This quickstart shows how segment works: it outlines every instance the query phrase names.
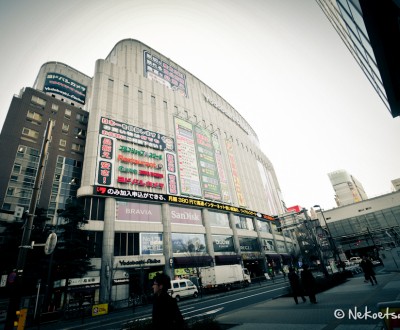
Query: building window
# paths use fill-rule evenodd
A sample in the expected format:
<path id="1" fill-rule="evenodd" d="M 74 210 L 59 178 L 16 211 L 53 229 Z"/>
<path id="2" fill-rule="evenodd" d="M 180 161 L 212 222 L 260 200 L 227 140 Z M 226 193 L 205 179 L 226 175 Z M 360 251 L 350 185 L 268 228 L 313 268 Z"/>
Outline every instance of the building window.
<path id="1" fill-rule="evenodd" d="M 86 130 L 75 127 L 74 130 L 74 134 L 76 138 L 86 138 Z"/>
<path id="2" fill-rule="evenodd" d="M 63 123 L 62 126 L 62 133 L 67 134 L 69 130 L 69 124 L 67 124 Z"/>
<path id="3" fill-rule="evenodd" d="M 62 139 L 60 139 L 59 144 L 61 147 L 65 147 L 67 142 L 66 140 Z"/>
<path id="4" fill-rule="evenodd" d="M 151 96 L 151 103 L 154 104 L 156 103 L 156 99 L 155 96 Z"/>
<path id="5" fill-rule="evenodd" d="M 167 111 L 168 107 L 167 101 L 163 101 L 163 107 L 165 111 L 166 109 Z"/>
<path id="6" fill-rule="evenodd" d="M 80 114 L 78 113 L 76 116 L 77 121 L 82 124 L 87 124 L 88 120 L 88 117 L 86 115 Z"/>
<path id="7" fill-rule="evenodd" d="M 13 196 L 15 192 L 15 188 L 13 187 L 8 187 L 7 189 L 7 193 L 5 193 L 9 196 Z"/>
<path id="8" fill-rule="evenodd" d="M 65 109 L 65 112 L 64 117 L 68 119 L 72 118 L 71 117 L 72 111 L 68 109 Z"/>
<path id="9" fill-rule="evenodd" d="M 21 173 L 21 164 L 14 164 L 13 169 L 13 173 L 17 173 L 17 174 Z"/>
<path id="10" fill-rule="evenodd" d="M 43 115 L 40 114 L 36 112 L 29 110 L 28 110 L 26 119 L 31 122 L 35 124 L 41 124 L 43 120 Z"/>
<path id="11" fill-rule="evenodd" d="M 38 139 L 39 135 L 39 132 L 35 130 L 24 127 L 22 131 L 22 135 L 23 135 L 30 138 L 37 139 Z"/>
<path id="12" fill-rule="evenodd" d="M 142 100 L 143 99 L 143 95 L 142 91 L 138 90 L 138 99 Z"/>
<path id="13" fill-rule="evenodd" d="M 54 114 L 58 112 L 59 106 L 58 105 L 53 103 L 51 108 L 51 112 Z"/>
<path id="14" fill-rule="evenodd" d="M 71 147 L 72 150 L 78 152 L 84 152 L 84 146 L 79 144 L 73 143 Z"/>
<path id="15" fill-rule="evenodd" d="M 43 99 L 37 96 L 33 95 L 32 96 L 31 100 L 33 104 L 38 105 L 44 108 L 46 104 L 46 100 Z"/>

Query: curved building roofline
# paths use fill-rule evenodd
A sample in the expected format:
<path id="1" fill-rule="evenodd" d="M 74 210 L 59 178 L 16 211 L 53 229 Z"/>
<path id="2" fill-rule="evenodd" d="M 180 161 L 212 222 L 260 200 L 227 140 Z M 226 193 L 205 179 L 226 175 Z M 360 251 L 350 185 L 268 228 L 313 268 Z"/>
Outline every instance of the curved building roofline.
<path id="1" fill-rule="evenodd" d="M 170 61 L 175 65 L 181 68 L 206 86 L 222 99 L 228 105 L 234 110 L 237 112 L 237 113 L 248 127 L 251 131 L 252 135 L 257 139 L 255 140 L 259 141 L 256 133 L 249 123 L 247 121 L 236 108 L 235 108 L 223 97 L 212 88 L 196 76 L 172 60 L 167 56 L 163 54 L 162 54 L 158 51 L 150 46 L 136 39 L 130 38 L 126 38 L 117 42 L 106 57 L 105 59 L 109 58 L 114 49 L 121 43 L 126 42 L 136 42 L 160 54 Z"/>

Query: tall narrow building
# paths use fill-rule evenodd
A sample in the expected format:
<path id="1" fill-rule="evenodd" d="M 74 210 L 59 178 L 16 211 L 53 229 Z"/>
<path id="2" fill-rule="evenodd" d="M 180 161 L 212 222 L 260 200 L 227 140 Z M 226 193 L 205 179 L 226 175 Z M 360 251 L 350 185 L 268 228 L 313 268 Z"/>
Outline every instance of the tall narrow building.
<path id="1" fill-rule="evenodd" d="M 362 201 L 368 199 L 366 194 L 362 185 L 355 177 L 344 170 L 339 170 L 328 174 L 330 180 L 332 185 L 335 192 L 335 199 L 338 206 L 342 206 L 351 204 Z"/>
<path id="2" fill-rule="evenodd" d="M 392 0 L 316 0 L 316 1 L 343 41 L 389 111 L 394 118 L 400 115 L 400 46 L 400 31 L 398 22 L 400 18 L 400 1 Z"/>

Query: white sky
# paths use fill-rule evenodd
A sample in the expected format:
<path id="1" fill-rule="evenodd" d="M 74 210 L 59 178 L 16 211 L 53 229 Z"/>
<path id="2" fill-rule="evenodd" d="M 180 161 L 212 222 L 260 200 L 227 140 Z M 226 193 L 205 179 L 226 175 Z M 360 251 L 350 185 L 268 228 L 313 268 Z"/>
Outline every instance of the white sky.
<path id="1" fill-rule="evenodd" d="M 116 43 L 125 38 L 137 39 L 160 52 L 196 76 L 227 100 L 249 123 L 259 136 L 261 148 L 274 165 L 287 207 L 298 204 L 308 209 L 317 203 L 327 210 L 335 206 L 334 195 L 327 173 L 344 168 L 362 183 L 368 196 L 372 197 L 390 192 L 392 179 L 400 178 L 399 118 L 393 119 L 314 0 L 114 0 L 59 1 L 55 0 L 0 0 L 0 42 L 2 49 L 0 56 L 1 73 L 0 80 L 0 128 L 2 126 L 12 98 L 23 87 L 32 86 L 41 65 L 48 61 L 61 61 L 88 75 L 93 76 L 95 60 L 106 57 Z"/>

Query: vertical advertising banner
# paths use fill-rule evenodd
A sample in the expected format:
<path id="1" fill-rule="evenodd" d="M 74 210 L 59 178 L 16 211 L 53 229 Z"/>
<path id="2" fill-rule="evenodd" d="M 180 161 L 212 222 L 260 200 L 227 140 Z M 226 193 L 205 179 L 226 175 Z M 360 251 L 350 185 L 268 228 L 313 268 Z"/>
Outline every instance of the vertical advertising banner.
<path id="1" fill-rule="evenodd" d="M 114 154 L 115 142 L 112 138 L 101 136 L 99 136 L 99 146 L 100 144 L 98 159 L 97 182 L 99 184 L 108 186 L 112 185 L 113 180 L 113 172 Z"/>
<path id="2" fill-rule="evenodd" d="M 231 203 L 231 198 L 230 194 L 226 169 L 223 159 L 222 154 L 221 147 L 218 136 L 214 134 L 212 135 L 212 139 L 215 155 L 215 159 L 218 171 L 219 177 L 220 186 L 222 197 L 222 201 L 226 203 Z"/>
<path id="3" fill-rule="evenodd" d="M 199 168 L 202 187 L 203 194 L 204 198 L 208 199 L 217 200 L 221 200 L 221 192 L 220 188 L 218 170 L 216 162 L 214 150 L 212 140 L 211 133 L 206 130 L 196 126 L 195 125 L 196 147 L 199 164 Z"/>
<path id="4" fill-rule="evenodd" d="M 177 167 L 176 154 L 170 151 L 165 151 L 165 159 L 166 175 L 167 193 L 173 195 L 179 195 L 179 189 L 178 178 Z"/>
<path id="5" fill-rule="evenodd" d="M 244 195 L 242 191 L 241 184 L 238 171 L 236 164 L 236 162 L 233 151 L 233 145 L 231 141 L 227 140 L 226 141 L 226 147 L 227 149 L 228 157 L 230 164 L 233 181 L 239 205 L 244 207 L 246 205 Z"/>
<path id="6" fill-rule="evenodd" d="M 194 134 L 193 129 L 193 125 L 179 118 L 175 118 L 175 128 L 179 168 L 181 193 L 183 195 L 191 195 L 197 197 L 202 197 L 202 193 L 201 188 L 196 154 Z"/>
<path id="7" fill-rule="evenodd" d="M 272 214 L 279 214 L 279 212 L 274 201 L 273 195 L 274 193 L 273 187 L 270 180 L 271 179 L 268 174 L 268 171 L 263 165 L 260 161 L 257 161 L 258 168 L 260 173 L 262 183 L 265 193 L 265 200 L 267 203 L 268 207 L 268 211 Z"/>

